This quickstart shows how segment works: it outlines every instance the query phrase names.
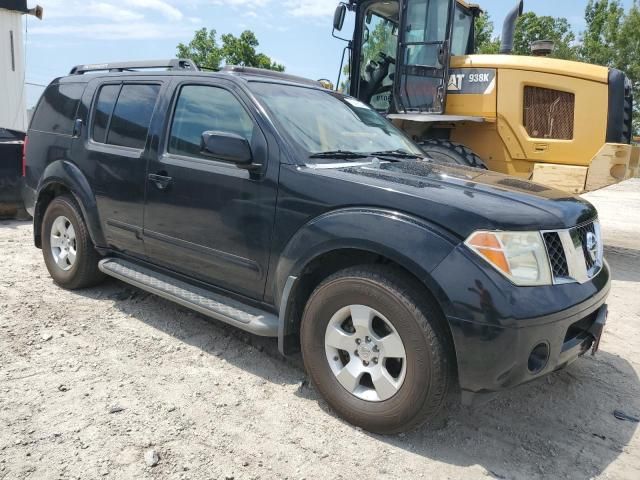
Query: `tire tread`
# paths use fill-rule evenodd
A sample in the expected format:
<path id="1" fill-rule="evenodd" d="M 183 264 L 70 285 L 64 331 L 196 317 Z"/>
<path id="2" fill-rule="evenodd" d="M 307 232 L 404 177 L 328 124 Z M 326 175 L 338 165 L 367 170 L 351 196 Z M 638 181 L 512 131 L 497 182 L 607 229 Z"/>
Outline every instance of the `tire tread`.
<path id="1" fill-rule="evenodd" d="M 446 150 L 455 154 L 460 159 L 455 161 L 457 163 L 476 168 L 487 169 L 485 162 L 469 148 L 459 143 L 443 139 L 427 139 L 419 142 L 419 144 L 426 153 L 429 153 L 429 149 L 440 150 Z"/>

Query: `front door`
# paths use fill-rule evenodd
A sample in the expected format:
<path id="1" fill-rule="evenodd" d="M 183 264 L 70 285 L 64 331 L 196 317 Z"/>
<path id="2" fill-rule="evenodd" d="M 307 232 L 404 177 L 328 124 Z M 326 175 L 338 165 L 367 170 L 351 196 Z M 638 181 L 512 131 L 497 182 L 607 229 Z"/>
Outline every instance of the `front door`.
<path id="1" fill-rule="evenodd" d="M 262 298 L 267 271 L 277 192 L 277 160 L 269 162 L 267 141 L 255 119 L 255 112 L 248 101 L 230 85 L 224 83 L 202 83 L 185 80 L 178 83 L 169 118 L 156 157 L 149 161 L 144 224 L 144 234 L 146 249 L 151 260 L 159 265 L 237 293 L 256 299 Z M 255 163 L 263 164 L 261 169 L 250 171 L 204 153 L 201 147 L 202 134 L 207 131 L 234 133 L 244 136 L 252 146 Z"/>
<path id="2" fill-rule="evenodd" d="M 444 114 L 451 49 L 451 35 L 455 0 L 405 0 L 402 5 L 399 48 L 393 98 L 396 110 L 401 113 L 414 111 L 436 114 Z"/>

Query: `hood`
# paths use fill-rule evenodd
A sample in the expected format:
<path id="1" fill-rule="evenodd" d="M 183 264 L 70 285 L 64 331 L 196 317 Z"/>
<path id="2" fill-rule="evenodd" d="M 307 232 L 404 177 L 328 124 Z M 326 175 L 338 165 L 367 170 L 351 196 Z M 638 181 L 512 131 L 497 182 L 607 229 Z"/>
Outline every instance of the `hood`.
<path id="1" fill-rule="evenodd" d="M 538 184 L 494 172 L 459 166 L 442 165 L 429 160 L 399 162 L 375 162 L 366 165 L 311 169 L 316 173 L 367 186 L 378 192 L 362 192 L 367 198 L 367 204 L 400 210 L 434 223 L 464 238 L 479 229 L 498 230 L 552 230 L 567 229 L 594 219 L 597 215 L 595 208 L 588 202 L 576 196 Z"/>

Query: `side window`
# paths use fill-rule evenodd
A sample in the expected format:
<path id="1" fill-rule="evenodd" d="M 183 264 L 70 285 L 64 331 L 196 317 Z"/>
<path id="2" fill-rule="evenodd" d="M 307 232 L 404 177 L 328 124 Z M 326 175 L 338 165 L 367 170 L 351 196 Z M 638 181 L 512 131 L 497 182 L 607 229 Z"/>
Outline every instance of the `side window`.
<path id="1" fill-rule="evenodd" d="M 130 85 L 124 84 L 120 93 L 112 117 L 107 140 L 108 144 L 141 149 L 145 146 L 148 130 L 160 87 L 159 85 Z"/>
<path id="2" fill-rule="evenodd" d="M 138 149 L 143 149 L 147 138 L 148 130 L 160 88 L 160 85 L 130 84 L 121 85 L 105 85 L 100 89 L 95 106 L 93 125 L 93 139 L 98 142 Z"/>
<path id="3" fill-rule="evenodd" d="M 62 84 L 50 85 L 45 91 L 39 103 L 30 128 L 39 131 L 60 134 L 72 135 L 75 117 L 80 99 L 84 90 L 85 84 L 75 84 Z"/>
<path id="4" fill-rule="evenodd" d="M 94 117 L 93 130 L 93 139 L 97 142 L 106 143 L 107 130 L 110 118 L 112 114 L 120 89 L 121 85 L 105 85 L 101 87 L 96 104 Z"/>
<path id="5" fill-rule="evenodd" d="M 206 131 L 216 131 L 239 134 L 251 142 L 253 137 L 254 129 L 254 124 L 252 119 L 237 99 L 228 91 L 218 87 L 195 85 L 188 85 L 181 88 L 173 117 L 169 138 L 168 151 L 175 154 L 197 157 L 210 158 L 201 154 L 201 141 L 202 133 Z"/>

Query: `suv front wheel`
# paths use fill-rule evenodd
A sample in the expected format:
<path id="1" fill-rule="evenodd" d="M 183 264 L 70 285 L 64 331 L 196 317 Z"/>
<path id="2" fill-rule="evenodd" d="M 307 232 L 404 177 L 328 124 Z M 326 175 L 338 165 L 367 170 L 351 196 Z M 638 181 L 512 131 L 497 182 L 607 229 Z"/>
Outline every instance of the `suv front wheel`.
<path id="1" fill-rule="evenodd" d="M 320 284 L 312 294 L 306 306 L 301 325 L 301 343 L 305 367 L 313 383 L 334 410 L 351 423 L 376 433 L 395 433 L 412 429 L 432 420 L 439 414 L 446 399 L 452 376 L 452 364 L 450 343 L 444 331 L 441 314 L 433 302 L 400 272 L 390 268 L 366 266 L 346 269 L 330 277 Z"/>
<path id="2" fill-rule="evenodd" d="M 43 219 L 42 230 L 42 247 L 45 263 L 49 272 L 55 283 L 67 289 L 73 290 L 93 286 L 103 280 L 104 276 L 97 267 L 100 257 L 93 245 L 87 228 L 75 199 L 67 195 L 55 197 L 48 206 Z"/>

